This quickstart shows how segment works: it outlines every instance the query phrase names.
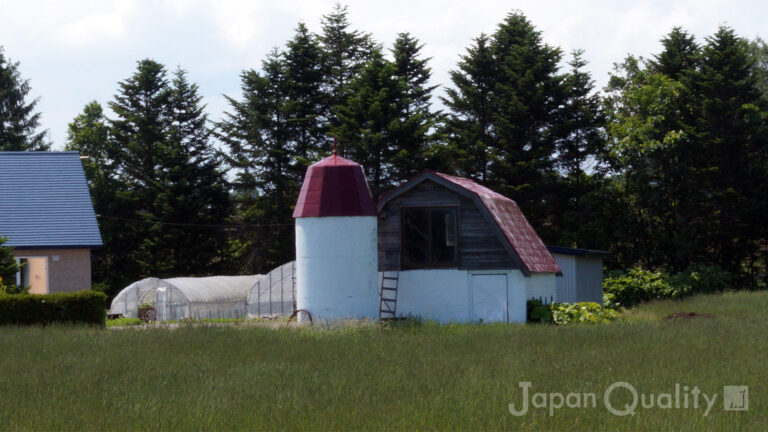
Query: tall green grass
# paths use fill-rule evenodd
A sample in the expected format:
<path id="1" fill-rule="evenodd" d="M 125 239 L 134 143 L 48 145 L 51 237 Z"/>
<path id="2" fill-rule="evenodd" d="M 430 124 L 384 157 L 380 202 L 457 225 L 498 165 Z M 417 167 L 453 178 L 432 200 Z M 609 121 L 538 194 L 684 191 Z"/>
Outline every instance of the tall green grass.
<path id="1" fill-rule="evenodd" d="M 261 327 L 183 326 L 178 328 L 105 330 L 72 327 L 0 328 L 0 429 L 7 430 L 407 430 L 764 430 L 768 427 L 768 331 L 768 293 L 740 293 L 655 304 L 632 311 L 627 322 L 589 326 L 507 325 L 438 325 L 426 323 L 322 329 L 270 329 Z M 643 392 L 668 392 L 678 383 L 721 394 L 723 385 L 749 385 L 750 411 L 725 412 L 720 398 L 708 418 L 699 410 L 639 410 L 635 416 L 615 417 L 602 408 L 602 391 L 614 381 L 627 381 Z M 521 402 L 520 381 L 531 381 L 535 392 L 597 392 L 598 409 L 561 409 L 554 412 L 532 409 L 527 416 L 515 417 L 508 413 L 508 404 Z M 714 319 L 662 320 L 669 313 L 690 311 L 717 315 Z"/>

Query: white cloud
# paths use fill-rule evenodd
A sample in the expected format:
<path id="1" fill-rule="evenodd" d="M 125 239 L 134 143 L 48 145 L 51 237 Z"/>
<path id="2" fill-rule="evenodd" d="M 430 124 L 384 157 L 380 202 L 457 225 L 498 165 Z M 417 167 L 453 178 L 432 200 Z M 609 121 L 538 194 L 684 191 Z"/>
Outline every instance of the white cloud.
<path id="1" fill-rule="evenodd" d="M 100 13 L 90 13 L 62 24 L 57 31 L 57 40 L 70 45 L 83 46 L 102 44 L 107 40 L 118 40 L 126 37 L 126 24 L 135 10 L 135 2 L 127 0 L 120 0 L 114 2 L 108 12 Z"/>

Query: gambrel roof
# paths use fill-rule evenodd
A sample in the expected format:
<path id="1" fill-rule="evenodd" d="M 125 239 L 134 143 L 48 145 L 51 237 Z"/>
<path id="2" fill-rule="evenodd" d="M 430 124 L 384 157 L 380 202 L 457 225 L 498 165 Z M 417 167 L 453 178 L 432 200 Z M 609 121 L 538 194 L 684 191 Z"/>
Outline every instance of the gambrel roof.
<path id="1" fill-rule="evenodd" d="M 9 239 L 4 245 L 20 248 L 93 248 L 103 246 L 81 160 L 77 152 L 0 152 L 0 235 Z"/>
<path id="2" fill-rule="evenodd" d="M 561 269 L 515 202 L 509 198 L 498 193 L 469 179 L 426 170 L 402 185 L 382 195 L 378 202 L 378 210 L 381 211 L 386 203 L 393 198 L 402 194 L 424 181 L 431 180 L 455 192 L 472 199 L 482 212 L 497 229 L 497 234 L 514 260 L 520 262 L 524 274 L 537 273 L 561 273 Z"/>

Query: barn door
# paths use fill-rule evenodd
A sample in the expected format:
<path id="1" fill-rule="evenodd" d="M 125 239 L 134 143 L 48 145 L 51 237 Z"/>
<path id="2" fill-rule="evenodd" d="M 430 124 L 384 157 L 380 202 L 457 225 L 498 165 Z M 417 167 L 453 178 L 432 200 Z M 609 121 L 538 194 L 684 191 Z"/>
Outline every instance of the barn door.
<path id="1" fill-rule="evenodd" d="M 508 302 L 507 293 L 507 276 L 504 274 L 471 274 L 472 307 L 472 320 L 478 322 L 508 322 L 507 306 Z"/>

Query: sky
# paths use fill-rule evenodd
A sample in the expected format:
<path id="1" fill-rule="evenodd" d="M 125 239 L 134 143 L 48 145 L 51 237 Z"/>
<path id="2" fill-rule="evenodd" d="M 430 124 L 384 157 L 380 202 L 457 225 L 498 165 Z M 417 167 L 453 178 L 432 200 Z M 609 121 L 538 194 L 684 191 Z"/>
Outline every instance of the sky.
<path id="1" fill-rule="evenodd" d="M 224 95 L 240 98 L 240 73 L 247 69 L 258 69 L 269 50 L 282 46 L 293 35 L 297 22 L 304 22 L 312 31 L 319 32 L 322 16 L 332 11 L 335 0 L 0 0 L 0 43 L 9 59 L 20 62 L 21 76 L 30 81 L 32 97 L 38 98 L 43 128 L 48 130 L 55 149 L 64 149 L 68 124 L 93 99 L 106 106 L 117 91 L 118 83 L 131 76 L 140 60 L 148 57 L 167 66 L 170 71 L 181 66 L 199 86 L 211 119 L 218 119 L 228 108 Z M 684 0 L 624 1 L 579 0 L 561 1 L 535 0 L 504 1 L 482 0 L 402 0 L 378 1 L 346 0 L 352 27 L 370 33 L 388 49 L 399 32 L 409 32 L 425 44 L 423 55 L 432 58 L 433 84 L 440 85 L 437 96 L 449 85 L 448 73 L 479 33 L 492 33 L 508 12 L 519 10 L 542 32 L 543 41 L 567 52 L 582 48 L 598 89 L 605 85 L 613 64 L 630 54 L 647 57 L 660 50 L 660 39 L 675 26 L 682 26 L 701 40 L 722 25 L 732 26 L 743 38 L 768 37 L 768 3 L 757 1 Z"/>

